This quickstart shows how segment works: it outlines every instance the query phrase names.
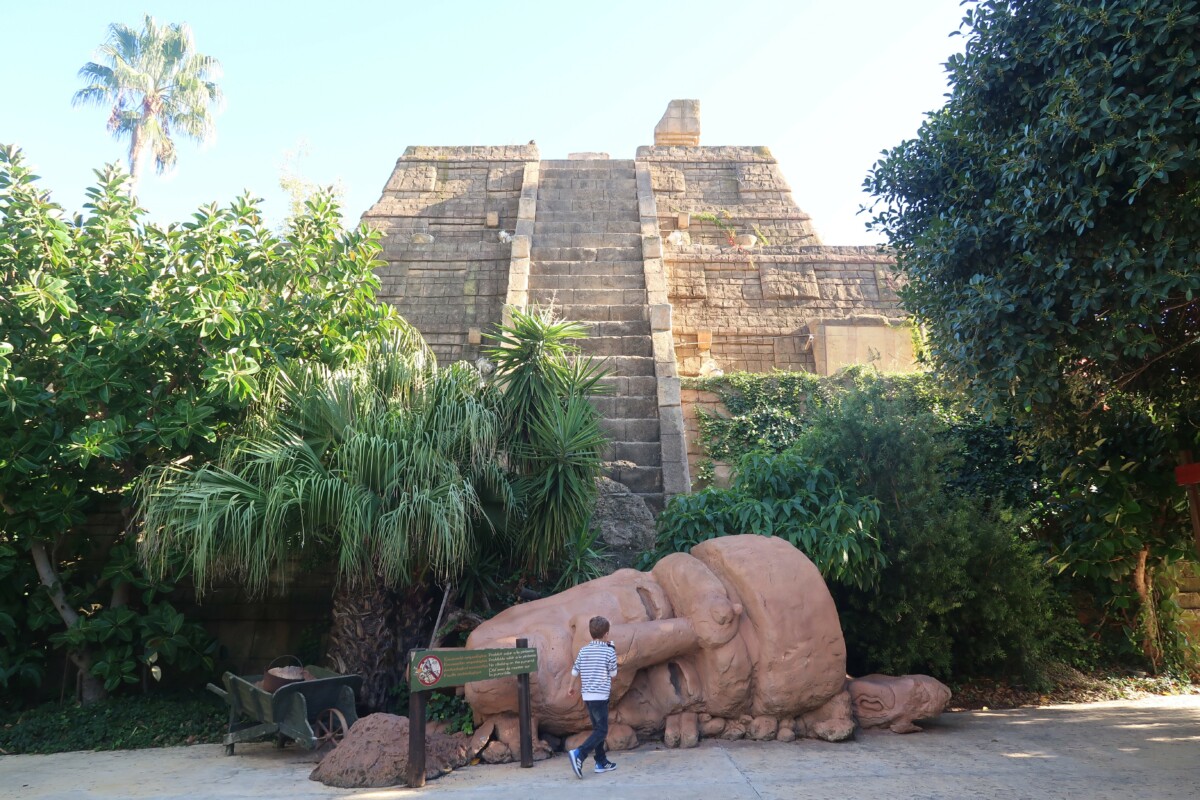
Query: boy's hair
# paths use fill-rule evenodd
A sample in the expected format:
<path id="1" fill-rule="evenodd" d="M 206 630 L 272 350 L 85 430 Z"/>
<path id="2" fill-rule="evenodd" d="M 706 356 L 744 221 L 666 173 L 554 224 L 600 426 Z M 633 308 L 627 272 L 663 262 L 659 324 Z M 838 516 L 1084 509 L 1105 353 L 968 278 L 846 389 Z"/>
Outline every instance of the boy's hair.
<path id="1" fill-rule="evenodd" d="M 610 625 L 607 619 L 602 616 L 594 616 L 589 622 L 589 632 L 593 639 L 600 639 L 608 633 Z"/>

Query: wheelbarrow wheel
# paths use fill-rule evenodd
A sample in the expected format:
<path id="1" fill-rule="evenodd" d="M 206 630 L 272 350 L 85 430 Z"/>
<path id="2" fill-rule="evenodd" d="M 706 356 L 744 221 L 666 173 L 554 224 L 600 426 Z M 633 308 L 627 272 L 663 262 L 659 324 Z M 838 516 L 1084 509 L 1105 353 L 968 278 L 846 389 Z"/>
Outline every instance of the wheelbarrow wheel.
<path id="1" fill-rule="evenodd" d="M 317 749 L 328 744 L 335 748 L 344 739 L 349 726 L 343 713 L 338 708 L 327 708 L 319 713 L 314 723 L 314 738 Z"/>

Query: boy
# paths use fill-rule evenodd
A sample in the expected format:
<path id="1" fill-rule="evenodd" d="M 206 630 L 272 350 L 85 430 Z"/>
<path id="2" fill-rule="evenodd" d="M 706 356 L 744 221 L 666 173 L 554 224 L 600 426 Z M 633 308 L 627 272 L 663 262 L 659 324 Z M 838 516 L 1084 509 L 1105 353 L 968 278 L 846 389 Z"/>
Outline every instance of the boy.
<path id="1" fill-rule="evenodd" d="M 582 778 L 583 763 L 594 748 L 596 765 L 593 772 L 602 773 L 614 770 L 617 766 L 607 758 L 604 745 L 608 730 L 608 705 L 611 688 L 611 680 L 617 675 L 617 659 L 614 645 L 604 639 L 610 628 L 609 622 L 603 616 L 595 616 L 589 622 L 589 632 L 593 640 L 580 649 L 572 669 L 572 676 L 580 677 L 582 698 L 587 708 L 592 726 L 592 733 L 579 748 L 568 751 L 572 769 L 578 778 Z M 574 696 L 575 688 L 573 681 L 567 693 Z"/>

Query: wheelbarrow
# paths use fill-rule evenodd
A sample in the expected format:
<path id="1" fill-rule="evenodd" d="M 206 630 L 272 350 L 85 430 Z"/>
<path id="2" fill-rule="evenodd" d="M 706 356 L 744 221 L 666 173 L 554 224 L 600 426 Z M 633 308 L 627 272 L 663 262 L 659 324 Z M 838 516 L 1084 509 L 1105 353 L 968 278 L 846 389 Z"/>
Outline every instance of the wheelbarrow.
<path id="1" fill-rule="evenodd" d="M 271 693 L 261 687 L 262 675 L 238 676 L 226 671 L 222 678 L 224 689 L 210 683 L 206 687 L 227 702 L 230 708 L 229 729 L 223 740 L 226 755 L 233 755 L 235 744 L 275 737 L 277 747 L 282 747 L 290 738 L 309 751 L 328 743 L 337 744 L 358 718 L 355 706 L 355 693 L 362 685 L 361 675 L 342 675 L 320 667 L 310 665 L 304 668 L 314 678 L 287 684 Z"/>

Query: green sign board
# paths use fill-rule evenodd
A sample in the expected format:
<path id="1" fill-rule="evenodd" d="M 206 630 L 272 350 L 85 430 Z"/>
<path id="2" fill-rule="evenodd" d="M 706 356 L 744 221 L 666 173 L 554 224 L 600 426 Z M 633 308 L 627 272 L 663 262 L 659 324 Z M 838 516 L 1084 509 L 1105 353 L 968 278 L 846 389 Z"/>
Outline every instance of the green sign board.
<path id="1" fill-rule="evenodd" d="M 536 648 L 476 649 L 458 649 L 423 650 L 413 653 L 409 674 L 410 690 L 415 692 L 485 680 L 534 672 L 538 669 Z"/>

